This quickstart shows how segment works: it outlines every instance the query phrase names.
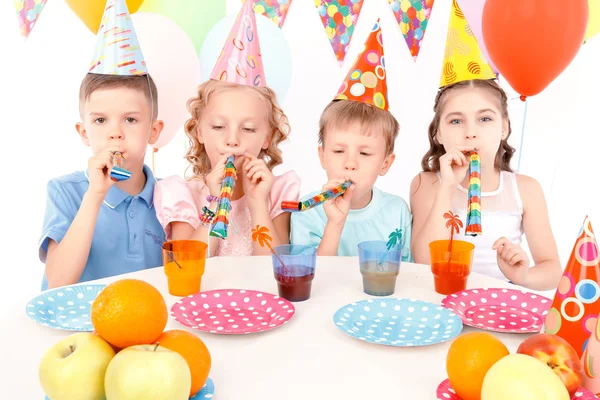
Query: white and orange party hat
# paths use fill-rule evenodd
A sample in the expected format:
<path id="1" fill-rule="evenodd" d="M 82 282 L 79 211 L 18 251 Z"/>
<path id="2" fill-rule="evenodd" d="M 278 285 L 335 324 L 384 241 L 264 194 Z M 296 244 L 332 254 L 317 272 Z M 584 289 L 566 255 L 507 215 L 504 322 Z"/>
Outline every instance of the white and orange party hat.
<path id="1" fill-rule="evenodd" d="M 89 73 L 126 76 L 139 75 L 143 75 L 148 73 L 144 59 L 125 0 L 107 0 L 106 6 L 104 12 L 97 35 L 96 45 L 93 60 L 90 66 Z"/>
<path id="2" fill-rule="evenodd" d="M 544 325 L 546 333 L 560 336 L 571 344 L 580 357 L 584 354 L 589 337 L 594 335 L 600 310 L 600 254 L 596 240 L 589 217 L 586 217 L 560 281 L 551 307 L 545 319 Z"/>
<path id="3" fill-rule="evenodd" d="M 238 14 L 229 36 L 216 63 L 211 75 L 211 79 L 229 82 L 252 87 L 266 87 L 266 82 L 261 54 L 257 27 L 255 13 L 252 0 L 246 0 Z"/>
<path id="4" fill-rule="evenodd" d="M 388 100 L 388 96 L 382 34 L 378 20 L 374 26 L 365 43 L 363 49 L 356 59 L 335 97 L 336 100 L 350 100 L 362 102 L 373 105 L 387 111 L 389 107 Z"/>

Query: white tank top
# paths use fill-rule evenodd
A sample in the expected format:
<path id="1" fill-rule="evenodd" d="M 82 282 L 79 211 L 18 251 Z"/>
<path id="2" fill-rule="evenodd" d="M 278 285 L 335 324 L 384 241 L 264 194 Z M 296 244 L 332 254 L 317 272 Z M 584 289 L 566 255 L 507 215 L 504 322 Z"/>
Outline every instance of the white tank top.
<path id="1" fill-rule="evenodd" d="M 464 228 L 454 238 L 475 244 L 472 271 L 503 280 L 507 280 L 498 267 L 496 253 L 492 248 L 493 243 L 501 237 L 505 237 L 515 244 L 521 244 L 524 231 L 522 223 L 523 207 L 517 184 L 515 173 L 501 171 L 499 187 L 494 192 L 481 192 L 482 235 L 475 237 L 464 235 Z M 468 202 L 468 191 L 459 184 L 452 203 L 454 213 L 459 215 L 462 222 L 466 225 L 466 213 Z M 441 177 L 438 172 L 438 179 Z"/>

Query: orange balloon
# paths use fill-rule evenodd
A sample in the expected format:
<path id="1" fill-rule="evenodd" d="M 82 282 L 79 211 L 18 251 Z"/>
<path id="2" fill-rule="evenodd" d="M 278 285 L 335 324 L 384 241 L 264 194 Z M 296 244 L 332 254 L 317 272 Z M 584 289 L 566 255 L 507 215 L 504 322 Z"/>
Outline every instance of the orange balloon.
<path id="1" fill-rule="evenodd" d="M 521 96 L 521 98 L 538 94 L 563 72 L 572 61 L 583 43 L 588 21 L 588 0 L 487 0 L 484 7 L 482 19 L 482 33 L 489 56 L 500 73 Z"/>
<path id="2" fill-rule="evenodd" d="M 66 0 L 66 2 L 71 9 L 88 28 L 92 33 L 97 34 L 104 11 L 106 4 L 106 0 Z M 144 1 L 145 0 L 127 0 L 126 3 L 130 14 L 136 13 Z"/>

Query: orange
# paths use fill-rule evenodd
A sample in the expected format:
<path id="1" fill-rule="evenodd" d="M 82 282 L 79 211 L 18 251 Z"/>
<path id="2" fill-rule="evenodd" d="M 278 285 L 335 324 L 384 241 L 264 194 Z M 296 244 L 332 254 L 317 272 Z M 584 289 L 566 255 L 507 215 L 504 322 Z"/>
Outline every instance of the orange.
<path id="1" fill-rule="evenodd" d="M 143 281 L 134 279 L 123 279 L 107 285 L 99 294 L 93 303 L 91 309 L 91 320 L 94 328 L 98 335 L 115 347 L 122 349 L 133 345 L 154 343 L 161 334 L 166 326 L 168 315 L 166 304 L 160 292 L 151 285 Z"/>
<path id="2" fill-rule="evenodd" d="M 204 385 L 208 377 L 211 365 L 211 356 L 206 346 L 202 340 L 194 334 L 181 330 L 171 330 L 163 333 L 156 341 L 161 346 L 176 352 L 180 354 L 186 361 L 190 369 L 192 382 L 190 394 L 190 397 L 194 396 Z"/>
<path id="3" fill-rule="evenodd" d="M 492 365 L 505 356 L 509 355 L 509 351 L 505 345 L 498 339 L 490 333 L 480 332 L 474 332 L 461 335 L 452 343 L 447 354 L 446 365 L 447 374 L 452 387 L 462 400 L 480 400 L 482 387 L 484 378 L 487 372 Z"/>

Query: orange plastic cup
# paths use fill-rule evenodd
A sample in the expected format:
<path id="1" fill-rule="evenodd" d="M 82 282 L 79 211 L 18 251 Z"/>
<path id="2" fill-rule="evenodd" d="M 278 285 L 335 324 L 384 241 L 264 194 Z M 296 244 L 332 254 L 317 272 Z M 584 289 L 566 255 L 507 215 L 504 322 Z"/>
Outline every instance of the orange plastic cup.
<path id="1" fill-rule="evenodd" d="M 466 289 L 468 277 L 471 271 L 473 253 L 475 246 L 469 242 L 457 240 L 452 240 L 452 248 L 449 252 L 450 240 L 439 240 L 430 243 L 430 247 L 431 269 L 434 276 L 434 281 L 435 291 L 440 294 L 447 295 Z"/>
<path id="2" fill-rule="evenodd" d="M 164 269 L 168 282 L 168 290 L 171 295 L 183 297 L 200 292 L 202 278 L 205 268 L 205 262 L 208 244 L 200 241 L 188 240 L 177 240 L 165 242 L 162 250 Z"/>

